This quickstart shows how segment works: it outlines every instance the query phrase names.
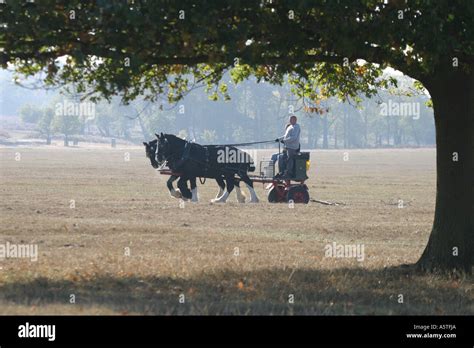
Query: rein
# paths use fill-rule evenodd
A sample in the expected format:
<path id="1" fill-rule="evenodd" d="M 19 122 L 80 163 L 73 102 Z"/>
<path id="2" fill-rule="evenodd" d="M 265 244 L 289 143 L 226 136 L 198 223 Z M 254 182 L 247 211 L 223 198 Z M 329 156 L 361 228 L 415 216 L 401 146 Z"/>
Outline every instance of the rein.
<path id="1" fill-rule="evenodd" d="M 210 146 L 223 146 L 221 147 L 232 146 L 236 147 L 239 146 L 246 146 L 258 144 L 273 143 L 276 141 L 274 140 L 270 140 L 266 141 L 262 141 L 242 143 L 235 144 L 213 145 L 202 145 L 195 143 L 193 143 L 186 141 L 187 144 L 190 144 L 197 145 L 205 149 L 207 154 L 207 147 Z M 162 170 L 163 167 L 168 164 L 169 160 L 173 158 L 173 157 L 180 156 L 176 153 L 172 153 L 167 157 L 165 157 L 165 159 L 158 169 L 158 170 Z M 209 165 L 208 161 L 204 162 L 198 160 L 194 158 L 184 158 L 187 160 L 191 160 L 197 163 L 201 164 L 206 167 L 214 167 Z M 205 184 L 206 178 L 202 179 L 203 178 L 199 177 L 201 184 Z M 187 146 L 184 147 L 182 157 L 183 157 L 186 151 Z M 220 169 L 225 171 L 229 169 L 225 168 Z M 158 144 L 157 146 L 156 153 L 158 150 Z"/>
<path id="2" fill-rule="evenodd" d="M 242 143 L 232 144 L 214 145 L 208 145 L 211 146 L 236 146 L 234 147 L 241 146 L 246 146 L 258 144 L 270 143 L 274 143 L 276 141 L 274 140 L 269 140 L 267 141 L 262 141 L 252 142 Z"/>

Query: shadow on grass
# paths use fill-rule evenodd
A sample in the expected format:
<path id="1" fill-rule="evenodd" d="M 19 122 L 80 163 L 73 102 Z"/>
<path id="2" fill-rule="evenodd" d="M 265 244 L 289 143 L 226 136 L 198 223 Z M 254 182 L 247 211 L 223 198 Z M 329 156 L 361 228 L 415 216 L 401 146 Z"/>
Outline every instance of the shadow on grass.
<path id="1" fill-rule="evenodd" d="M 460 280 L 441 276 L 420 274 L 408 269 L 396 268 L 377 270 L 343 268 L 334 270 L 272 269 L 240 273 L 233 271 L 204 274 L 196 278 L 140 277 L 101 276 L 90 279 L 55 281 L 44 278 L 38 278 L 26 283 L 8 283 L 0 286 L 0 303 L 11 305 L 41 306 L 56 305 L 70 305 L 70 314 L 78 314 L 78 306 L 85 310 L 97 307 L 110 309 L 118 314 L 193 314 L 248 314 L 263 315 L 300 314 L 304 315 L 413 314 L 474 314 L 474 288 L 472 275 Z M 76 304 L 69 304 L 70 294 L 75 294 Z M 290 303 L 293 295 L 294 303 Z"/>

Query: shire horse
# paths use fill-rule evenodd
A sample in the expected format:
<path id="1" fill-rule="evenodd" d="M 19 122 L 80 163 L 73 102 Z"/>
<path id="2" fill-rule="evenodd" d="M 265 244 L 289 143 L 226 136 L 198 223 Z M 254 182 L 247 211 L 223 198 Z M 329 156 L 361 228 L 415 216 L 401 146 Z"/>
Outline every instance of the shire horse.
<path id="1" fill-rule="evenodd" d="M 156 134 L 157 138 L 157 144 L 155 156 L 155 161 L 160 165 L 166 162 L 171 171 L 180 174 L 178 182 L 178 187 L 183 197 L 190 199 L 192 198 L 192 192 L 188 189 L 187 184 L 188 179 L 192 184 L 197 177 L 208 178 L 215 178 L 222 190 L 223 186 L 219 182 L 225 180 L 226 186 L 224 192 L 219 192 L 217 197 L 211 202 L 225 203 L 230 194 L 236 185 L 236 181 L 243 181 L 249 190 L 250 194 L 250 202 L 255 203 L 259 201 L 248 173 L 255 170 L 253 160 L 248 153 L 244 152 L 233 146 L 221 145 L 208 145 L 204 146 L 196 143 L 189 142 L 173 135 L 160 133 L 160 135 Z"/>
<path id="2" fill-rule="evenodd" d="M 156 160 L 157 145 L 158 139 L 148 142 L 143 142 L 146 152 L 146 156 L 150 161 L 153 168 L 157 169 L 161 166 Z M 173 183 L 181 176 L 172 174 L 167 181 L 167 187 L 169 191 L 171 196 L 177 198 L 183 198 L 179 188 L 174 190 Z M 194 178 L 189 180 L 191 185 L 191 195 L 192 193 L 191 202 L 197 202 L 198 200 L 196 178 Z M 237 197 L 237 201 L 240 203 L 245 203 L 246 197 L 241 191 L 239 184 L 239 180 L 235 178 L 235 185 Z M 224 176 L 214 178 L 218 184 L 219 188 L 219 191 L 216 198 L 220 197 L 225 191 L 225 187 Z"/>

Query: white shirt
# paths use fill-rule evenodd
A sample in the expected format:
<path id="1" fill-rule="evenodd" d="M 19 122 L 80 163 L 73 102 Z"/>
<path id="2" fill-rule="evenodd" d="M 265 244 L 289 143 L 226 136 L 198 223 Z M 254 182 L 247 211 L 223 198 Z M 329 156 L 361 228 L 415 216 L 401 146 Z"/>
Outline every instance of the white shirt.
<path id="1" fill-rule="evenodd" d="M 301 132 L 299 124 L 296 123 L 296 124 L 288 126 L 285 132 L 285 134 L 283 138 L 284 144 L 286 148 L 297 150 L 300 146 L 300 132 Z"/>

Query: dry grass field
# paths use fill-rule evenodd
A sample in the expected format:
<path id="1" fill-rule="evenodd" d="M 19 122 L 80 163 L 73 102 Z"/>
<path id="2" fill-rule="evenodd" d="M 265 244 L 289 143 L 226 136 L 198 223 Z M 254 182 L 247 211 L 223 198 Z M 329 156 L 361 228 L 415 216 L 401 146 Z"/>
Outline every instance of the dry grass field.
<path id="1" fill-rule="evenodd" d="M 474 314 L 474 278 L 417 274 L 398 265 L 417 261 L 427 241 L 433 217 L 435 192 L 435 151 L 431 149 L 403 150 L 350 150 L 348 160 L 344 162 L 344 151 L 312 151 L 309 186 L 312 198 L 341 202 L 346 205 L 328 206 L 312 202 L 306 205 L 269 204 L 262 184 L 256 185 L 261 204 L 238 204 L 234 193 L 226 205 L 210 204 L 217 190 L 215 182 L 207 181 L 204 186 L 199 184 L 200 202 L 179 205 L 179 201 L 169 196 L 165 183 L 167 177 L 157 174 L 144 156 L 144 150 L 138 147 L 117 149 L 81 146 L 77 148 L 51 147 L 35 148 L 0 148 L 0 243 L 38 244 L 38 261 L 10 258 L 0 259 L 0 314 L 263 314 L 345 314 Z M 364 259 L 325 257 L 325 246 L 331 243 L 364 245 Z"/>

